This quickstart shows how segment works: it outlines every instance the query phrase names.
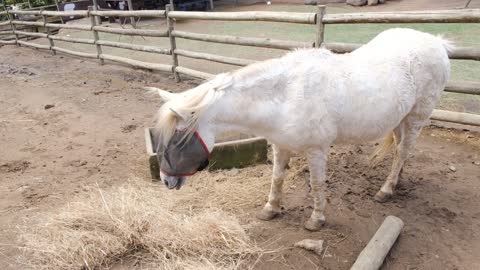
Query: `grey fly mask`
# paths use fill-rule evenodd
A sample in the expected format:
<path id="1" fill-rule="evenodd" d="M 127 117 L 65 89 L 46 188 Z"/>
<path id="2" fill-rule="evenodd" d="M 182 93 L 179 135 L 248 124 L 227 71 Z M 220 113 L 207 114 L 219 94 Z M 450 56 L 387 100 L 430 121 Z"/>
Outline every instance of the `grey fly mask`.
<path id="1" fill-rule="evenodd" d="M 162 147 L 160 143 L 157 146 L 157 157 L 160 161 L 160 171 L 167 176 L 181 177 L 190 176 L 204 169 L 208 166 L 210 154 L 206 145 L 196 130 L 190 135 L 186 133 L 189 132 L 185 129 L 183 130 L 176 130 L 166 147 Z M 159 151 L 161 147 L 164 151 Z"/>

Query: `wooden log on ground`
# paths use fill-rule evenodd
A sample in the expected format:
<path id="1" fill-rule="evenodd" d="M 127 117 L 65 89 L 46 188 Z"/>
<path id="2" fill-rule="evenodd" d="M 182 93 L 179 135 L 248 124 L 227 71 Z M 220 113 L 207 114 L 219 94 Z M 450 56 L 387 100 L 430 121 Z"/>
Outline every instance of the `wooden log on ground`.
<path id="1" fill-rule="evenodd" d="M 242 37 L 222 35 L 214 35 L 194 33 L 190 32 L 178 31 L 174 30 L 172 33 L 173 36 L 186 39 L 228 44 L 248 46 L 261 47 L 279 49 L 289 50 L 299 48 L 309 48 L 313 47 L 313 43 L 293 41 L 277 40 L 265 38 L 260 38 Z"/>
<path id="2" fill-rule="evenodd" d="M 10 21 L 3 21 L 5 22 L 0 22 L 0 26 L 10 25 Z"/>
<path id="3" fill-rule="evenodd" d="M 288 23 L 311 24 L 315 24 L 315 13 L 306 13 L 284 12 L 264 12 L 260 11 L 244 12 L 197 12 L 173 11 L 169 13 L 169 17 L 176 19 L 186 19 L 209 20 L 236 21 L 258 21 L 281 22 Z"/>
<path id="4" fill-rule="evenodd" d="M 18 34 L 22 35 L 35 37 L 46 38 L 48 37 L 48 35 L 44 33 L 32 32 L 20 31 L 16 30 L 15 33 Z"/>
<path id="5" fill-rule="evenodd" d="M 74 43 L 89 44 L 95 44 L 95 41 L 92 39 L 75 38 L 59 36 L 57 35 L 49 35 L 48 39 L 49 38 L 53 40 L 57 40 L 62 41 Z"/>
<path id="6" fill-rule="evenodd" d="M 455 123 L 460 124 L 478 126 L 480 126 L 480 115 L 476 114 L 465 113 L 448 111 L 442 110 L 434 110 L 430 118 L 431 120 L 435 120 Z"/>
<path id="7" fill-rule="evenodd" d="M 175 68 L 175 70 L 176 72 L 187 75 L 192 77 L 199 78 L 207 80 L 211 79 L 216 75 L 212 74 L 203 72 L 187 68 L 179 66 Z"/>
<path id="8" fill-rule="evenodd" d="M 130 65 L 136 67 L 146 69 L 162 71 L 168 72 L 172 72 L 172 66 L 163 64 L 151 63 L 140 61 L 122 57 L 105 54 L 101 54 L 100 57 L 101 59 L 108 60 L 121 63 Z"/>
<path id="9" fill-rule="evenodd" d="M 480 82 L 458 82 L 455 81 L 447 83 L 445 90 L 446 92 L 450 92 L 467 94 L 480 95 Z"/>
<path id="10" fill-rule="evenodd" d="M 43 49 L 50 50 L 50 46 L 48 45 L 44 45 L 28 42 L 19 40 L 17 43 L 28 47 L 32 47 L 38 49 Z"/>
<path id="11" fill-rule="evenodd" d="M 230 57 L 220 56 L 212 54 L 196 52 L 186 50 L 176 49 L 175 52 L 176 54 L 187 57 L 196 59 L 200 59 L 207 60 L 215 62 L 227 64 L 239 66 L 246 66 L 256 62 L 258 62 L 254 60 L 244 59 Z"/>
<path id="12" fill-rule="evenodd" d="M 168 31 L 161 30 L 154 30 L 132 29 L 128 29 L 116 28 L 100 26 L 96 26 L 92 29 L 99 32 L 103 32 L 110 33 L 125 35 L 141 36 L 162 37 L 168 37 Z"/>
<path id="13" fill-rule="evenodd" d="M 97 54 L 95 53 L 89 53 L 74 51 L 62 48 L 55 46 L 56 47 L 52 47 L 51 49 L 56 51 L 80 57 L 95 59 L 97 59 Z"/>
<path id="14" fill-rule="evenodd" d="M 95 43 L 104 46 L 113 47 L 127 49 L 138 51 L 149 52 L 170 55 L 170 49 L 165 49 L 152 46 L 137 45 L 125 43 L 117 42 L 103 40 L 99 40 Z"/>
<path id="15" fill-rule="evenodd" d="M 436 13 L 411 13 L 407 12 L 387 13 L 357 13 L 335 14 L 326 14 L 323 18 L 323 22 L 326 24 L 331 24 L 376 23 L 480 23 L 480 11 L 474 11 L 462 13 L 458 12 Z"/>
<path id="16" fill-rule="evenodd" d="M 0 17 L 2 15 L 6 15 L 7 13 L 7 11 L 0 11 Z"/>
<path id="17" fill-rule="evenodd" d="M 129 17 L 133 17 L 131 16 L 138 17 L 165 17 L 165 10 L 138 10 L 134 11 L 91 11 L 90 13 L 91 15 L 100 16 L 104 16 L 104 17 L 108 16 Z"/>
<path id="18" fill-rule="evenodd" d="M 386 256 L 395 242 L 402 229 L 404 225 L 403 221 L 396 217 L 392 216 L 388 216 L 381 225 L 373 237 L 359 255 L 357 259 L 353 265 L 349 270 L 378 270 L 381 266 Z"/>

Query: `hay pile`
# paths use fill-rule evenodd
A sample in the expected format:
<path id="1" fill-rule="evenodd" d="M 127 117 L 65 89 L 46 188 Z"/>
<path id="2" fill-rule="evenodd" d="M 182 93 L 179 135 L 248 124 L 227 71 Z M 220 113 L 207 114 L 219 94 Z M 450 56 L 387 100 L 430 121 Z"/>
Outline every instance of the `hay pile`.
<path id="1" fill-rule="evenodd" d="M 23 244 L 30 266 L 36 269 L 91 269 L 108 268 L 125 262 L 143 269 L 151 268 L 160 269 L 234 269 L 244 267 L 245 260 L 259 254 L 261 250 L 250 241 L 244 229 L 235 218 L 215 208 L 206 208 L 198 204 L 192 209 L 191 201 L 201 201 L 194 192 L 176 192 L 166 191 L 163 187 L 136 180 L 117 188 L 106 190 L 94 188 L 89 191 L 87 198 L 79 198 L 65 206 L 62 210 L 44 214 L 36 224 L 23 227 L 20 240 Z"/>

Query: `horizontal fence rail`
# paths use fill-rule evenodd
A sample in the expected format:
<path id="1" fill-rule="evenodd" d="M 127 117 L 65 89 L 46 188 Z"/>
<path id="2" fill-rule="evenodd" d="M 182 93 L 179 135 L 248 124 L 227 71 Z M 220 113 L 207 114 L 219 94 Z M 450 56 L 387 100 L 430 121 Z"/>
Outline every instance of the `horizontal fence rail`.
<path id="1" fill-rule="evenodd" d="M 0 31 L 0 45 L 19 45 L 39 49 L 50 50 L 54 54 L 58 52 L 84 58 L 97 59 L 102 63 L 108 61 L 146 69 L 173 73 L 175 78 L 179 79 L 178 74 L 209 80 L 216 75 L 178 65 L 178 56 L 209 61 L 241 67 L 254 64 L 256 60 L 244 59 L 176 48 L 176 38 L 235 45 L 288 50 L 299 48 L 323 47 L 337 53 L 349 53 L 364 45 L 352 43 L 324 42 L 324 27 L 329 24 L 404 23 L 480 23 L 480 9 L 425 11 L 326 14 L 324 6 L 318 6 L 316 13 L 280 12 L 194 12 L 171 11 L 167 4 L 166 10 L 140 10 L 136 11 L 94 10 L 61 11 L 29 10 L 1 11 L 0 15 L 8 15 L 8 20 L 0 22 L 0 26 L 11 28 Z M 242 37 L 226 35 L 216 35 L 188 32 L 175 30 L 173 22 L 181 19 L 225 21 L 257 21 L 314 25 L 316 29 L 315 42 L 305 42 L 253 37 Z M 95 17 L 146 17 L 167 18 L 167 30 L 154 29 L 123 28 L 99 26 L 95 22 Z M 167 37 L 170 41 L 170 48 L 165 48 L 104 40 L 99 39 L 98 33 L 107 33 L 130 36 Z M 125 57 L 111 55 L 103 52 L 102 47 L 110 47 L 172 56 L 173 65 L 135 60 Z M 480 115 L 439 110 L 434 110 L 430 119 L 463 124 L 480 126 Z M 480 95 L 480 82 L 450 81 L 444 91 L 461 94 Z M 449 53 L 450 59 L 473 60 L 480 61 L 480 47 L 454 47 Z M 90 24 L 61 24 L 48 22 L 47 16 L 68 17 L 90 17 Z M 54 35 L 52 29 L 70 29 L 93 32 L 92 39 Z M 81 52 L 59 47 L 56 41 L 94 45 L 96 53 Z M 47 38 L 49 45 L 35 43 L 28 40 L 34 38 Z M 33 16 L 28 20 L 14 19 L 13 14 Z M 30 31 L 32 27 L 37 29 L 36 33 Z M 45 32 L 38 32 L 42 27 Z"/>
<path id="2" fill-rule="evenodd" d="M 190 32 L 178 31 L 172 31 L 172 36 L 186 39 L 219 43 L 227 44 L 248 46 L 270 48 L 288 50 L 299 48 L 303 48 L 312 47 L 313 43 L 293 41 L 279 40 L 264 38 L 241 37 L 224 35 L 216 35 L 202 34 Z"/>
<path id="3" fill-rule="evenodd" d="M 449 59 L 466 60 L 480 60 L 480 48 L 466 47 L 454 47 L 449 53 Z M 324 47 L 334 52 L 339 53 L 348 53 L 353 51 L 357 49 L 364 44 L 346 43 L 323 43 Z"/>
<path id="4" fill-rule="evenodd" d="M 473 10 L 469 12 L 433 13 L 417 13 L 407 12 L 385 13 L 358 13 L 336 14 L 326 14 L 321 21 L 325 24 L 349 24 L 356 23 L 354 24 L 365 23 L 480 23 L 480 10 Z"/>
<path id="5" fill-rule="evenodd" d="M 212 12 L 214 13 L 196 12 L 172 11 L 169 13 L 169 17 L 176 19 L 187 19 L 210 20 L 237 21 L 258 21 L 281 22 L 289 23 L 308 24 L 315 24 L 316 18 L 316 13 L 305 13 L 283 12 Z"/>
<path id="6" fill-rule="evenodd" d="M 258 61 L 253 60 L 228 57 L 205 53 L 195 52 L 186 50 L 176 49 L 175 52 L 178 55 L 191 58 L 207 60 L 215 62 L 234 65 L 239 66 L 246 66 L 254 63 Z"/>

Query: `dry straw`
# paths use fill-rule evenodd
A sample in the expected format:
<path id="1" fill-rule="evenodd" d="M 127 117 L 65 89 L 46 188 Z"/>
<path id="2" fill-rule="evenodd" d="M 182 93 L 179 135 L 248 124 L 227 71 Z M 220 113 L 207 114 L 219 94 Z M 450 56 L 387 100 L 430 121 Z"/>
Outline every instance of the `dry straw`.
<path id="1" fill-rule="evenodd" d="M 97 187 L 90 190 L 87 197 L 79 198 L 59 211 L 44 213 L 34 225 L 22 227 L 21 240 L 30 267 L 37 269 L 99 269 L 108 268 L 120 264 L 134 265 L 142 269 L 229 269 L 248 268 L 245 262 L 250 261 L 262 251 L 249 239 L 245 231 L 236 218 L 217 209 L 196 204 L 194 208 L 190 207 L 192 201 L 199 202 L 198 193 L 186 191 L 181 193 L 168 191 L 157 185 L 148 184 L 136 179 L 120 187 L 104 190 Z"/>

